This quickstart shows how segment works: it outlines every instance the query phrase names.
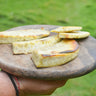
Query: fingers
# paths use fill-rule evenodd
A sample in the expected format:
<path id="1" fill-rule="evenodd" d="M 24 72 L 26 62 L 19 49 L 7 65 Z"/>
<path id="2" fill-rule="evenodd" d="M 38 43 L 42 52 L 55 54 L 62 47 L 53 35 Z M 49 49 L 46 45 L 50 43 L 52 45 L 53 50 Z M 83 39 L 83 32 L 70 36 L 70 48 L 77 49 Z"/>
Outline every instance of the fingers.
<path id="1" fill-rule="evenodd" d="M 54 88 L 52 89 L 56 88 L 54 89 L 64 86 L 67 81 L 68 80 L 61 80 L 51 81 L 47 80 L 49 81 L 45 81 L 45 86 L 49 87 L 50 89 Z"/>
<path id="2" fill-rule="evenodd" d="M 47 94 L 45 95 L 51 94 L 58 88 L 64 85 L 65 85 L 65 84 L 67 80 L 44 80 L 30 79 L 24 79 L 20 78 L 19 81 L 22 88 L 20 89 L 23 89 L 24 92 L 34 94 Z"/>

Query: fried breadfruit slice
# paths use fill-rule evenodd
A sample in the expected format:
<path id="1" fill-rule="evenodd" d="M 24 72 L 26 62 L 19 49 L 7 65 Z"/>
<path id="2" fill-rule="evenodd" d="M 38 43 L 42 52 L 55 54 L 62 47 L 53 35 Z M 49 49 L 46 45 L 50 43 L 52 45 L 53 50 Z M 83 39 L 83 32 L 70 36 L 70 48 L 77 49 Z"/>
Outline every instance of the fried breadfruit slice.
<path id="1" fill-rule="evenodd" d="M 66 26 L 62 27 L 59 27 L 55 29 L 51 30 L 51 32 L 62 33 L 70 32 L 74 31 L 78 31 L 82 29 L 82 27 L 76 26 Z"/>
<path id="2" fill-rule="evenodd" d="M 50 32 L 45 30 L 37 29 L 26 29 L 28 30 L 24 30 L 10 31 L 6 31 L 0 32 L 0 44 L 5 43 L 10 43 L 18 41 L 26 41 L 35 39 L 44 37 L 49 36 Z"/>
<path id="3" fill-rule="evenodd" d="M 60 38 L 56 35 L 54 36 L 47 37 L 45 38 L 39 39 L 28 41 L 18 42 L 14 42 L 12 43 L 13 47 L 13 53 L 16 54 L 26 54 L 31 53 L 34 48 L 36 49 L 38 46 L 39 48 L 45 46 L 49 46 L 53 44 L 55 44 L 55 43 L 60 41 Z"/>
<path id="4" fill-rule="evenodd" d="M 59 42 L 53 45 L 54 46 L 47 47 L 40 49 L 34 49 L 32 52 L 32 59 L 34 63 L 36 66 L 37 67 L 50 67 L 64 64 L 72 60 L 73 59 L 77 57 L 75 56 L 77 56 L 79 51 L 79 47 L 78 43 L 74 40 L 63 40 Z"/>
<path id="5" fill-rule="evenodd" d="M 59 38 L 74 39 L 79 39 L 88 37 L 90 34 L 89 32 L 81 31 L 75 31 L 72 33 L 59 33 Z"/>

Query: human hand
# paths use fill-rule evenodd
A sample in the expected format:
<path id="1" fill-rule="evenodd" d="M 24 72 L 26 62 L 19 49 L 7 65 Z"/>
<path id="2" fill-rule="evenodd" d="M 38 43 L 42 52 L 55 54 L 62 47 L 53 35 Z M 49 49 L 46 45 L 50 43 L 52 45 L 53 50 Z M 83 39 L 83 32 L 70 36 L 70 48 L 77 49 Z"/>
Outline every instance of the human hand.
<path id="1" fill-rule="evenodd" d="M 65 85 L 65 84 L 67 80 L 52 80 L 54 81 L 50 80 L 46 80 L 32 79 L 18 77 L 18 81 L 20 86 L 20 92 L 19 90 L 20 96 L 36 95 L 40 94 L 39 95 L 43 94 L 47 95 L 51 94 L 58 88 L 64 85 Z M 2 71 L 0 73 L 0 96 L 16 96 L 16 91 L 8 75 L 9 74 L 5 74 L 7 73 Z M 18 88 L 18 85 L 13 75 L 13 78 Z"/>
<path id="2" fill-rule="evenodd" d="M 45 95 L 49 95 L 53 93 L 56 89 L 63 86 L 63 84 L 64 86 L 67 80 L 42 80 L 34 79 L 22 78 L 17 79 L 19 80 L 20 86 L 20 96 L 34 95 L 32 94 L 37 95 L 39 94 L 40 96 L 41 94 Z"/>

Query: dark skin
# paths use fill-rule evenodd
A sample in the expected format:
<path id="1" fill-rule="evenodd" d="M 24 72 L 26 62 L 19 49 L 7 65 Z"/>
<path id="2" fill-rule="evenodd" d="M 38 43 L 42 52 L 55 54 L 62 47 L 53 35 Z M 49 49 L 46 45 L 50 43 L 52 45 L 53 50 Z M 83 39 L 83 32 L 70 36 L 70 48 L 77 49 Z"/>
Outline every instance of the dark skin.
<path id="1" fill-rule="evenodd" d="M 52 94 L 57 88 L 64 86 L 67 80 L 43 80 L 35 79 L 21 78 L 19 76 L 18 80 L 20 85 L 20 96 L 28 96 L 29 94 L 31 95 L 35 94 L 35 95 L 37 94 L 42 95 L 40 94 L 48 95 Z M 13 85 L 10 79 L 6 73 L 1 71 L 0 74 L 0 96 L 16 96 L 16 93 Z"/>

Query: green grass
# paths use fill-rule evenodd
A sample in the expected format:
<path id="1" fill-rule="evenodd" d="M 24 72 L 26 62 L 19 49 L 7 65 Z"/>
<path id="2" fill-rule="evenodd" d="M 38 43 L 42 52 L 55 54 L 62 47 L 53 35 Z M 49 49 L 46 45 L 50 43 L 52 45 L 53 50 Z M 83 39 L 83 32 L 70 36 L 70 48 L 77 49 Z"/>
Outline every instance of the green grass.
<path id="1" fill-rule="evenodd" d="M 92 36 L 96 38 L 96 0 L 0 0 L 0 31 L 6 30 L 14 27 L 26 25 L 40 24 L 55 25 L 59 25 L 66 26 L 70 25 L 81 26 L 83 27 L 83 30 L 88 31 L 90 32 Z M 95 76 L 96 71 L 93 72 L 85 76 L 78 78 L 69 80 L 67 84 L 63 87 L 56 90 L 51 96 L 96 96 L 96 74 Z"/>
<path id="2" fill-rule="evenodd" d="M 54 92 L 55 93 L 50 96 L 96 96 L 96 74 L 95 76 L 96 72 L 96 71 L 95 71 L 91 73 L 82 77 L 81 77 L 74 79 L 70 79 L 64 87 L 58 89 Z"/>

